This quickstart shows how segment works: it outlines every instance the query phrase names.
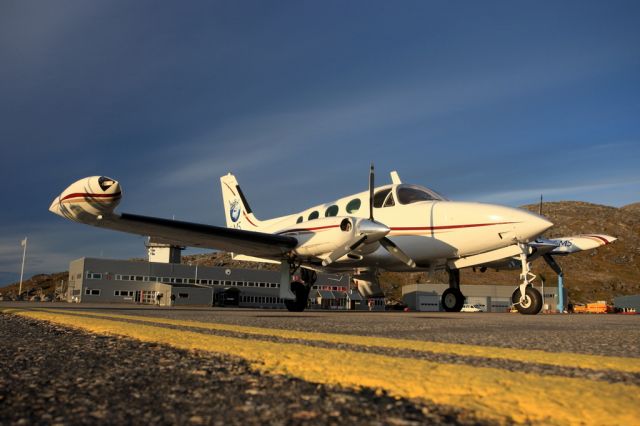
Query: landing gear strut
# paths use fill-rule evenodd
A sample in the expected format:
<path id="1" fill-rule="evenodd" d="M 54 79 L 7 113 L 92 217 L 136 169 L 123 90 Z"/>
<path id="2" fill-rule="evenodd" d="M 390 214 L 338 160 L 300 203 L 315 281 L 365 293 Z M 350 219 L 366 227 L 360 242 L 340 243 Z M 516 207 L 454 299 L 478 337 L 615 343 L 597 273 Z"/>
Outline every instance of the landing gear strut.
<path id="1" fill-rule="evenodd" d="M 290 286 L 291 292 L 295 295 L 295 299 L 284 299 L 284 303 L 288 311 L 293 312 L 302 312 L 307 307 L 308 297 L 311 289 L 317 278 L 316 272 L 305 268 L 299 268 L 300 272 L 300 281 L 293 281 Z"/>
<path id="2" fill-rule="evenodd" d="M 464 304 L 465 299 L 460 290 L 460 271 L 457 269 L 448 269 L 449 279 L 449 288 L 444 291 L 441 299 L 441 303 L 444 310 L 448 312 L 460 312 Z"/>
<path id="3" fill-rule="evenodd" d="M 512 302 L 520 314 L 535 315 L 542 309 L 543 301 L 542 297 L 539 291 L 534 288 L 531 283 L 536 277 L 530 270 L 531 265 L 528 261 L 527 257 L 528 253 L 528 246 L 525 244 L 520 244 L 521 251 L 520 260 L 522 267 L 522 271 L 520 275 L 522 282 L 514 292 L 512 296 Z"/>

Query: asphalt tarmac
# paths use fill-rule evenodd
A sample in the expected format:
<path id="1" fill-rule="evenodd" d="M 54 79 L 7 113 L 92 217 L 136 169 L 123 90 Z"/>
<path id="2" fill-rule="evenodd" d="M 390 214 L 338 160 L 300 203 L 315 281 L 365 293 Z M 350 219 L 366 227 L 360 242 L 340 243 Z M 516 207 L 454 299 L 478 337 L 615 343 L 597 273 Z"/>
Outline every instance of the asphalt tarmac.
<path id="1" fill-rule="evenodd" d="M 0 303 L 1 370 L 0 375 L 0 424 L 266 424 L 558 424 L 632 424 L 640 415 L 640 316 L 616 315 L 546 315 L 434 313 L 309 311 L 297 314 L 283 311 L 216 308 L 164 308 L 124 305 L 90 305 L 9 303 Z"/>

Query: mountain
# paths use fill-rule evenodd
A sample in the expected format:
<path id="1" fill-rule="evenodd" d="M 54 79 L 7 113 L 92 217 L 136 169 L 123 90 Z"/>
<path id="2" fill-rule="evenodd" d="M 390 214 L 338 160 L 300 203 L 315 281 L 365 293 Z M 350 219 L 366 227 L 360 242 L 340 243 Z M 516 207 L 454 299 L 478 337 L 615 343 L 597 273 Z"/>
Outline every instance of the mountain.
<path id="1" fill-rule="evenodd" d="M 640 294 L 640 202 L 619 208 L 576 201 L 544 202 L 542 213 L 556 225 L 543 236 L 550 238 L 589 233 L 601 233 L 611 235 L 619 239 L 614 243 L 594 250 L 557 258 L 564 271 L 564 282 L 568 292 L 569 301 L 575 303 L 603 300 L 612 301 L 614 296 L 630 294 Z M 394 298 L 401 298 L 401 286 L 411 283 L 438 282 L 447 282 L 446 274 L 438 273 L 433 277 L 428 277 L 426 273 L 382 273 L 381 283 L 387 295 Z M 482 284 L 515 285 L 519 282 L 519 271 L 498 271 L 474 272 L 470 269 L 466 269 L 461 272 L 462 284 Z M 276 265 L 234 261 L 224 252 L 182 257 L 184 263 L 197 263 L 203 266 L 221 266 L 273 270 L 277 269 Z M 55 286 L 62 279 L 66 281 L 66 273 L 58 273 L 50 275 L 43 274 L 35 276 L 23 283 L 23 288 L 42 288 L 47 295 L 53 293 Z M 551 286 L 556 286 L 556 275 L 541 259 L 534 262 L 533 272 Z M 17 283 L 0 290 L 0 293 L 17 293 Z M 538 204 L 521 207 L 536 212 L 538 211 Z"/>

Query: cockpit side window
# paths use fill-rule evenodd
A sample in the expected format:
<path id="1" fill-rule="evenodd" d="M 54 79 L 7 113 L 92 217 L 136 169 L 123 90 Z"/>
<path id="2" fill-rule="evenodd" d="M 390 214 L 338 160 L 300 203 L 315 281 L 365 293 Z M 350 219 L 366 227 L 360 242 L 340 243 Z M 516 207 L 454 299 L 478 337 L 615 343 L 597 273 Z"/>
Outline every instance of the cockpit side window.
<path id="1" fill-rule="evenodd" d="M 373 204 L 374 208 L 381 208 L 383 205 L 387 196 L 391 191 L 392 188 L 388 188 L 378 192 L 374 195 Z"/>
<path id="2" fill-rule="evenodd" d="M 416 185 L 400 185 L 397 189 L 397 194 L 398 200 L 400 204 L 409 204 L 418 202 L 422 201 L 445 200 L 447 199 L 432 191 L 427 189 Z"/>
<path id="3" fill-rule="evenodd" d="M 394 197 L 392 192 L 390 192 L 385 201 L 383 207 L 387 207 L 394 206 L 395 204 L 395 202 Z"/>

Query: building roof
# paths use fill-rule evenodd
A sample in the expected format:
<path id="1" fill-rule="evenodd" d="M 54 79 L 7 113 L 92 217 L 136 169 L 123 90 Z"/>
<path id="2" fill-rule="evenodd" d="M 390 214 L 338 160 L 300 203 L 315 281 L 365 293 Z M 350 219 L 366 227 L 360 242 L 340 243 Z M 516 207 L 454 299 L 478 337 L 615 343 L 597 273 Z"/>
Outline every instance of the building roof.
<path id="1" fill-rule="evenodd" d="M 317 290 L 318 294 L 318 296 L 324 299 L 336 299 L 335 295 L 330 291 L 326 290 Z"/>
<path id="2" fill-rule="evenodd" d="M 346 294 L 349 299 L 353 301 L 360 301 L 364 300 L 358 291 L 352 290 Z"/>

